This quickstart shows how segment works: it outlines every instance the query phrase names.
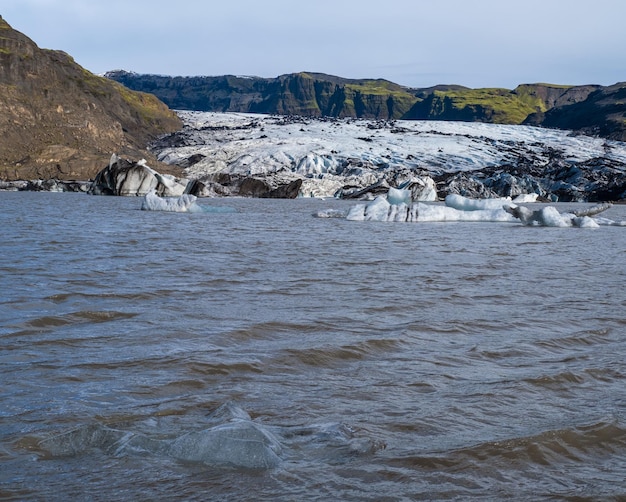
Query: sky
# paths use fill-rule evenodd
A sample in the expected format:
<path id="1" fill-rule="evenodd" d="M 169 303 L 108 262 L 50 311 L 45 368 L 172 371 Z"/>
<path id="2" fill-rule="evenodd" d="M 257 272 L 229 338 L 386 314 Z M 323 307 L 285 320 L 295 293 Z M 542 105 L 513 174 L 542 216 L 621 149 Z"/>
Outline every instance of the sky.
<path id="1" fill-rule="evenodd" d="M 235 75 L 270 77 L 303 71 L 324 73 L 349 78 L 382 78 L 409 87 L 427 87 L 439 84 L 458 84 L 473 88 L 500 87 L 511 89 L 522 83 L 585 84 L 609 85 L 626 80 L 626 0 L 613 0 L 377 0 L 197 0 L 0 0 L 0 14 L 13 28 L 28 36 L 40 47 L 66 51 L 85 69 L 100 74 L 115 69 L 172 76 Z"/>

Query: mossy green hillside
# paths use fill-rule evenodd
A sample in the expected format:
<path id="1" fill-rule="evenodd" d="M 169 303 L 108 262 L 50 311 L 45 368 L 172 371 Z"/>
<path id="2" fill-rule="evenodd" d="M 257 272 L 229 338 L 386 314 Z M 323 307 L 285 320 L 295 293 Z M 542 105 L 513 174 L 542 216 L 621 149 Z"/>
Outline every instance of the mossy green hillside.
<path id="1" fill-rule="evenodd" d="M 0 179 L 28 179 L 56 177 L 64 179 L 89 179 L 105 164 L 113 152 L 128 156 L 149 158 L 148 143 L 159 135 L 179 129 L 182 125 L 178 116 L 152 95 L 132 91 L 109 79 L 95 75 L 78 65 L 71 56 L 62 51 L 41 49 L 26 36 L 14 30 L 0 17 L 0 129 L 3 133 L 0 143 Z"/>
<path id="2" fill-rule="evenodd" d="M 528 103 L 527 99 L 521 99 L 509 90 L 500 88 L 480 88 L 455 91 L 435 91 L 430 102 L 429 118 L 447 117 L 447 119 L 470 120 L 504 124 L 521 124 L 529 114 L 536 112 L 537 108 Z"/>

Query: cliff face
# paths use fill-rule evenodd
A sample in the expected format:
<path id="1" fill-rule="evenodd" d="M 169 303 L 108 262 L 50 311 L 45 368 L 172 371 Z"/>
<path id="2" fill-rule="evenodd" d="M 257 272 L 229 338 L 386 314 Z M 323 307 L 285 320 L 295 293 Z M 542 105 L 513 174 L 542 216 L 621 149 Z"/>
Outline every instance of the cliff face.
<path id="1" fill-rule="evenodd" d="M 174 109 L 203 111 L 244 112 L 322 117 L 352 117 L 389 120 L 398 119 L 449 120 L 474 121 L 507 124 L 523 124 L 579 130 L 618 139 L 625 137 L 626 129 L 619 90 L 625 88 L 626 84 L 618 84 L 606 88 L 598 85 L 570 86 L 547 84 L 522 84 L 512 90 L 499 88 L 471 89 L 456 85 L 443 85 L 420 89 L 404 87 L 385 80 L 354 80 L 317 73 L 302 73 L 283 75 L 273 79 L 229 76 L 211 77 L 174 77 L 136 74 L 122 71 L 107 72 L 107 77 L 136 90 L 153 93 Z"/>
<path id="2" fill-rule="evenodd" d="M 435 89 L 429 94 L 422 92 L 424 99 L 414 105 L 404 118 L 473 121 L 508 124 L 525 124 L 542 125 L 543 115 L 547 110 L 583 101 L 601 86 L 562 86 L 547 84 L 523 84 L 512 90 L 497 88 L 469 89 L 465 88 Z"/>
<path id="3" fill-rule="evenodd" d="M 351 117 L 382 119 L 397 119 L 402 117 L 419 98 L 408 89 L 384 80 L 355 80 L 314 73 L 300 73 L 284 75 L 271 79 L 252 77 L 223 76 L 215 77 L 172 77 L 153 75 L 143 75 L 120 71 L 106 73 L 108 78 L 121 83 L 131 89 L 154 94 L 173 109 L 204 111 L 239 112 L 312 116 Z"/>
<path id="4" fill-rule="evenodd" d="M 30 39 L 14 29 L 0 17 L 0 154 L 0 179 L 90 179 L 107 164 L 112 152 L 132 157 L 151 157 L 145 149 L 148 143 L 160 135 L 180 129 L 182 125 L 178 117 L 153 95 L 131 91 L 108 79 L 94 75 L 81 67 L 65 52 L 41 49 Z"/>
<path id="5" fill-rule="evenodd" d="M 607 87 L 599 87 L 588 95 L 587 99 L 552 108 L 546 112 L 541 121 L 541 125 L 548 127 L 577 130 L 588 134 L 595 135 L 621 141 L 626 141 L 626 81 Z"/>

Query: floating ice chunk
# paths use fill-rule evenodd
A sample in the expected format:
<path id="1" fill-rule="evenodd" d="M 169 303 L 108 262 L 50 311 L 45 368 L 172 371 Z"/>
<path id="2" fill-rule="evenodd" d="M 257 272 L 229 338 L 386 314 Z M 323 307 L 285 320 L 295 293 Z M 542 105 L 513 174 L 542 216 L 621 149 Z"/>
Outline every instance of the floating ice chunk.
<path id="1" fill-rule="evenodd" d="M 596 217 L 598 218 L 594 218 L 594 220 L 598 225 L 603 226 L 626 226 L 626 221 L 615 221 L 607 218 L 601 217 Z"/>
<path id="2" fill-rule="evenodd" d="M 248 469 L 271 469 L 282 465 L 283 453 L 287 448 L 291 448 L 290 457 L 302 455 L 310 459 L 325 460 L 335 463 L 351 460 L 355 455 L 370 455 L 386 447 L 385 443 L 370 436 L 367 432 L 342 423 L 335 423 L 274 429 L 280 436 L 280 441 L 269 428 L 253 420 L 246 411 L 228 401 L 204 419 L 204 429 L 184 433 L 180 435 L 165 437 L 161 434 L 150 435 L 112 428 L 98 423 L 85 425 L 44 439 L 30 437 L 22 438 L 18 445 L 31 451 L 35 450 L 43 458 L 85 455 L 95 449 L 116 457 L 135 455 L 160 455 L 188 462 L 198 462 L 213 466 L 237 467 Z"/>
<path id="3" fill-rule="evenodd" d="M 595 228 L 599 227 L 599 224 L 593 218 L 586 216 L 582 216 L 584 217 L 579 217 L 575 218 L 573 222 L 575 227 L 576 226 L 582 228 Z"/>
<path id="4" fill-rule="evenodd" d="M 202 210 L 196 203 L 196 196 L 188 194 L 184 194 L 178 197 L 172 198 L 161 198 L 153 191 L 151 191 L 145 195 L 141 208 L 143 210 L 158 211 L 181 212 L 202 212 Z"/>
<path id="5" fill-rule="evenodd" d="M 399 189 L 411 190 L 411 197 L 413 201 L 434 201 L 438 200 L 438 196 L 435 182 L 429 175 L 424 177 L 413 177 L 407 181 L 398 186 Z"/>
<path id="6" fill-rule="evenodd" d="M 489 209 L 502 209 L 504 204 L 511 205 L 511 198 L 473 199 L 456 194 L 450 194 L 446 196 L 445 201 L 446 206 L 465 211 L 469 211 Z"/>
<path id="7" fill-rule="evenodd" d="M 626 222 L 618 222 L 605 218 L 592 218 L 592 216 L 604 211 L 610 207 L 610 204 L 606 204 L 573 213 L 560 213 L 554 206 L 547 206 L 536 210 L 532 210 L 523 206 L 510 205 L 505 208 L 506 211 L 520 220 L 524 225 L 531 226 L 562 227 L 596 228 L 601 225 L 622 226 L 626 226 Z"/>
<path id="8" fill-rule="evenodd" d="M 357 204 L 351 208 L 346 216 L 346 219 L 352 221 L 365 221 L 365 210 L 366 204 Z"/>
<path id="9" fill-rule="evenodd" d="M 152 189 L 143 199 L 141 210 L 175 212 L 188 212 L 192 213 L 211 212 L 234 212 L 234 209 L 225 207 L 216 207 L 202 206 L 196 203 L 197 197 L 190 194 L 184 194 L 177 197 L 172 197 L 160 198 Z"/>
<path id="10" fill-rule="evenodd" d="M 412 202 L 412 194 L 411 190 L 399 189 L 390 187 L 387 195 L 387 200 L 390 204 L 394 205 L 403 204 L 410 205 Z"/>
<path id="11" fill-rule="evenodd" d="M 386 198 L 382 197 L 376 197 L 372 202 L 366 205 L 364 213 L 365 216 L 365 220 L 388 221 L 389 212 L 391 205 Z"/>
<path id="12" fill-rule="evenodd" d="M 468 210 L 462 210 L 443 205 L 428 204 L 419 202 L 408 205 L 404 203 L 391 205 L 386 197 L 378 197 L 373 201 L 367 204 L 359 204 L 350 209 L 345 219 L 356 221 L 390 221 L 413 222 L 440 222 L 463 221 L 511 222 L 515 221 L 515 217 L 505 211 L 502 206 L 492 208 Z"/>
<path id="13" fill-rule="evenodd" d="M 526 225 L 558 227 L 579 227 L 592 228 L 601 225 L 622 225 L 626 226 L 626 222 L 617 222 L 603 218 L 591 218 L 596 214 L 607 209 L 610 205 L 598 206 L 575 213 L 560 213 L 556 208 L 549 206 L 534 210 L 514 204 L 510 198 L 472 199 L 456 194 L 447 195 L 445 205 L 417 203 L 410 203 L 410 190 L 390 188 L 387 197 L 379 197 L 367 204 L 360 204 L 350 209 L 346 218 L 355 221 L 456 222 L 513 222 L 517 219 Z M 536 202 L 537 194 L 528 194 L 516 199 Z"/>
<path id="14" fill-rule="evenodd" d="M 572 226 L 572 219 L 565 214 L 562 215 L 554 206 L 549 206 L 540 209 L 536 212 L 535 221 L 538 224 L 542 226 L 559 227 L 563 227 Z"/>
<path id="15" fill-rule="evenodd" d="M 90 424 L 72 429 L 40 441 L 37 445 L 39 449 L 43 451 L 46 457 L 58 457 L 75 456 L 85 452 L 91 448 L 99 448 L 105 451 L 111 451 L 115 452 L 119 449 L 118 444 L 125 436 L 124 432 L 108 428 L 98 424 Z"/>
<path id="16" fill-rule="evenodd" d="M 466 210 L 462 210 L 447 206 L 439 205 L 432 205 L 420 203 L 417 208 L 418 216 L 417 221 L 424 222 L 512 222 L 516 220 L 502 208 L 504 207 L 497 208 Z"/>
<path id="17" fill-rule="evenodd" d="M 325 209 L 317 212 L 313 215 L 319 218 L 340 218 L 345 219 L 348 215 L 348 211 L 344 210 L 336 209 Z"/>
<path id="18" fill-rule="evenodd" d="M 166 193 L 171 196 L 178 196 L 183 194 L 186 186 L 186 184 L 182 184 L 178 182 L 174 176 L 165 174 L 165 175 L 159 173 L 147 165 L 147 161 L 144 159 L 139 160 L 136 165 L 143 167 L 155 177 L 159 183 L 161 183 L 166 189 Z"/>
<path id="19" fill-rule="evenodd" d="M 342 423 L 325 423 L 299 427 L 295 427 L 289 431 L 285 431 L 285 436 L 292 443 L 298 444 L 297 451 L 305 451 L 308 457 L 332 462 L 334 465 L 351 460 L 356 456 L 371 455 L 386 448 L 386 443 L 369 435 L 367 431 Z"/>

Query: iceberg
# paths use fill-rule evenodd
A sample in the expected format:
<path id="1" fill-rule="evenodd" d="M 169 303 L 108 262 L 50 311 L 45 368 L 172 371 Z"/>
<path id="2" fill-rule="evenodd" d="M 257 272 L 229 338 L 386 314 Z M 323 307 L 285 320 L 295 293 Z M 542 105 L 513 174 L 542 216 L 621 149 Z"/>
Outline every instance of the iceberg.
<path id="1" fill-rule="evenodd" d="M 178 197 L 174 197 L 160 198 L 153 190 L 146 194 L 142 203 L 141 210 L 179 212 L 202 212 L 202 208 L 196 204 L 196 196 L 185 194 Z"/>
<path id="2" fill-rule="evenodd" d="M 88 191 L 89 194 L 96 195 L 139 196 L 147 195 L 151 190 L 161 195 L 170 196 L 178 196 L 183 194 L 188 182 L 184 179 L 177 179 L 170 175 L 162 175 L 148 166 L 145 159 L 136 162 L 121 158 L 112 153 L 108 166 L 101 170 L 96 176 Z"/>
<path id="3" fill-rule="evenodd" d="M 542 207 L 536 210 L 515 204 L 509 198 L 487 199 L 471 199 L 458 195 L 448 195 L 445 200 L 445 204 L 407 203 L 409 199 L 403 190 L 390 189 L 388 196 L 379 196 L 371 202 L 354 206 L 347 212 L 346 219 L 356 221 L 439 222 L 520 222 L 528 226 L 565 227 L 594 228 L 602 225 L 611 226 L 626 226 L 626 221 L 619 222 L 604 218 L 592 218 L 596 215 L 610 208 L 611 204 L 605 204 L 572 213 L 561 213 L 553 206 Z M 336 217 L 336 214 L 318 213 L 318 217 Z M 533 196 L 521 200 L 537 200 Z"/>
<path id="4" fill-rule="evenodd" d="M 436 205 L 420 202 L 409 204 L 404 203 L 396 204 L 390 203 L 388 198 L 380 196 L 368 204 L 360 204 L 351 208 L 345 218 L 354 221 L 386 221 L 409 222 L 451 222 L 455 221 L 462 222 L 476 221 L 497 222 L 515 222 L 515 217 L 504 210 L 502 203 L 497 207 L 493 207 L 488 203 L 482 208 L 477 206 L 470 210 L 460 209 L 446 205 Z"/>
<path id="5" fill-rule="evenodd" d="M 392 187 L 388 189 L 387 200 L 390 204 L 395 205 L 403 204 L 403 203 L 408 205 L 412 203 L 412 195 L 411 190 L 403 189 L 397 189 Z"/>
<path id="6" fill-rule="evenodd" d="M 502 209 L 505 204 L 510 205 L 512 201 L 508 198 L 477 199 L 473 199 L 456 194 L 448 194 L 445 199 L 445 205 L 463 211 L 470 211 L 490 209 Z"/>
<path id="7" fill-rule="evenodd" d="M 204 206 L 197 204 L 197 197 L 190 194 L 183 194 L 178 197 L 160 197 L 152 190 L 144 196 L 142 204 L 141 210 L 154 211 L 181 212 L 197 213 L 210 212 L 234 212 L 234 208 L 224 207 L 216 207 Z"/>
<path id="8" fill-rule="evenodd" d="M 602 204 L 588 209 L 571 213 L 567 212 L 560 213 L 554 206 L 547 206 L 536 210 L 532 210 L 526 207 L 513 205 L 505 207 L 506 211 L 521 221 L 524 225 L 531 226 L 562 227 L 595 228 L 602 226 L 626 226 L 626 221 L 616 221 L 602 217 L 596 218 L 592 217 L 610 208 L 612 204 Z"/>
<path id="9" fill-rule="evenodd" d="M 411 193 L 411 197 L 413 201 L 421 201 L 425 202 L 428 201 L 432 202 L 438 200 L 437 188 L 434 180 L 428 176 L 420 176 L 422 177 L 413 176 L 412 178 L 398 186 L 398 189 L 409 190 Z"/>

